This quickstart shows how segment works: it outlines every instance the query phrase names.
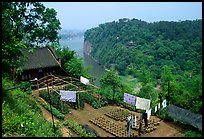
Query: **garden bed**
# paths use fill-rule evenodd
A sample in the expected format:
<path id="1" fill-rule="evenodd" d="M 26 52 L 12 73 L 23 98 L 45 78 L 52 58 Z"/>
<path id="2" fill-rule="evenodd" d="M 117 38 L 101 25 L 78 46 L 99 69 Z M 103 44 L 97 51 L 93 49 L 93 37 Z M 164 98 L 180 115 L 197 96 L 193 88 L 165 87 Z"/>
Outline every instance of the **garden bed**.
<path id="1" fill-rule="evenodd" d="M 96 118 L 93 120 L 91 120 L 89 121 L 98 126 L 107 132 L 108 132 L 116 136 L 117 137 L 127 137 L 128 135 L 128 134 L 125 128 L 118 124 L 117 124 L 113 121 L 111 121 L 106 118 L 102 116 Z M 133 137 L 133 134 L 132 135 Z"/>

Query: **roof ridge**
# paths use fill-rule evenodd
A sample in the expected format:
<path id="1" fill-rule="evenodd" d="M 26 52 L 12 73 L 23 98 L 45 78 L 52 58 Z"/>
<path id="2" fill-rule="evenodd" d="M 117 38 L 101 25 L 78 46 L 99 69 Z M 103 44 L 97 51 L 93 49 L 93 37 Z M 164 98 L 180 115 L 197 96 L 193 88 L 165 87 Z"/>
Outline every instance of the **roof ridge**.
<path id="1" fill-rule="evenodd" d="M 57 57 L 53 50 L 48 46 L 49 47 L 47 47 L 49 52 L 50 52 L 52 56 L 60 66 L 60 63 L 57 59 Z"/>

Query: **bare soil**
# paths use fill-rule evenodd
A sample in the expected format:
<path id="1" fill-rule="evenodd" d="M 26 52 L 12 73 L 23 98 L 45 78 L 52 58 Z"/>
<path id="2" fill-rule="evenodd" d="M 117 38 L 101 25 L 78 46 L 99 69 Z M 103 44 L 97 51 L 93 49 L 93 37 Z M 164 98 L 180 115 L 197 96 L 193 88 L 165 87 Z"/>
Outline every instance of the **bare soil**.
<path id="1" fill-rule="evenodd" d="M 93 107 L 86 103 L 85 102 L 84 109 L 80 109 L 76 110 L 75 109 L 71 109 L 71 114 L 67 114 L 65 120 L 72 120 L 82 125 L 85 124 L 89 125 L 90 127 L 97 131 L 100 137 L 113 137 L 115 136 L 107 132 L 106 131 L 90 122 L 90 120 L 94 120 L 93 119 L 98 117 L 103 116 L 110 120 L 114 121 L 115 123 L 119 124 L 125 128 L 126 124 L 126 121 L 123 122 L 117 121 L 105 115 L 105 113 L 107 113 L 111 111 L 115 111 L 117 109 L 124 109 L 118 106 L 106 106 L 98 109 L 94 109 Z M 157 126 L 157 129 L 149 133 L 142 134 L 141 137 L 182 137 L 182 131 L 183 131 L 182 127 L 172 122 L 161 121 L 159 126 Z M 52 117 L 49 111 L 48 111 L 44 108 L 41 106 L 43 113 L 44 117 L 49 121 L 51 122 L 52 121 Z M 60 129 L 63 135 L 63 137 L 71 137 L 71 133 L 68 128 L 63 127 Z M 44 101 L 42 98 L 39 98 L 39 94 L 38 91 L 35 91 L 31 94 L 39 100 Z M 160 120 L 160 119 L 154 116 L 151 116 L 150 119 Z M 54 116 L 54 121 L 56 122 L 60 121 L 55 117 Z M 141 113 L 132 112 L 135 114 L 139 116 L 140 114 Z M 133 130 L 132 130 L 132 132 L 137 132 Z"/>

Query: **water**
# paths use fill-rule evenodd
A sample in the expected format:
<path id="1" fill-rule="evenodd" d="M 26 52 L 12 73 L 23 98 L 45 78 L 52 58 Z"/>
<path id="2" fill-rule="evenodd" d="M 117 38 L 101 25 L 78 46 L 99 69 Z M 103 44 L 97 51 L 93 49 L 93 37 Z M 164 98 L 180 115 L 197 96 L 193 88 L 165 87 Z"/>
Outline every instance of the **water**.
<path id="1" fill-rule="evenodd" d="M 62 48 L 68 47 L 72 50 L 76 51 L 76 54 L 77 56 L 82 58 L 83 60 L 83 64 L 84 66 L 89 68 L 89 72 L 91 76 L 92 76 L 96 79 L 95 84 L 96 86 L 100 86 L 100 82 L 99 81 L 100 77 L 104 74 L 105 71 L 103 67 L 97 63 L 88 55 L 84 53 L 83 52 L 83 48 L 84 38 L 82 37 L 78 37 L 80 38 L 75 38 L 71 40 L 66 39 L 62 39 L 60 40 L 60 44 Z"/>

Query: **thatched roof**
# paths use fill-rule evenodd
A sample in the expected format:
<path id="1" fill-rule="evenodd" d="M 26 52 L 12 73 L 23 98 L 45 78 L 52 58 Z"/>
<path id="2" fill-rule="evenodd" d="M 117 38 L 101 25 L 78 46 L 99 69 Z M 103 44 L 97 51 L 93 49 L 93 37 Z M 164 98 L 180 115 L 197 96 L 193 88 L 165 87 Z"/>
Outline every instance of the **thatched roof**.
<path id="1" fill-rule="evenodd" d="M 27 49 L 23 50 L 23 57 L 20 57 L 21 67 L 24 70 L 36 69 L 41 68 L 52 67 L 61 66 L 59 59 L 54 52 L 50 47 L 43 47 L 41 48 L 35 48 L 34 47 L 33 52 L 29 52 L 29 49 Z"/>

